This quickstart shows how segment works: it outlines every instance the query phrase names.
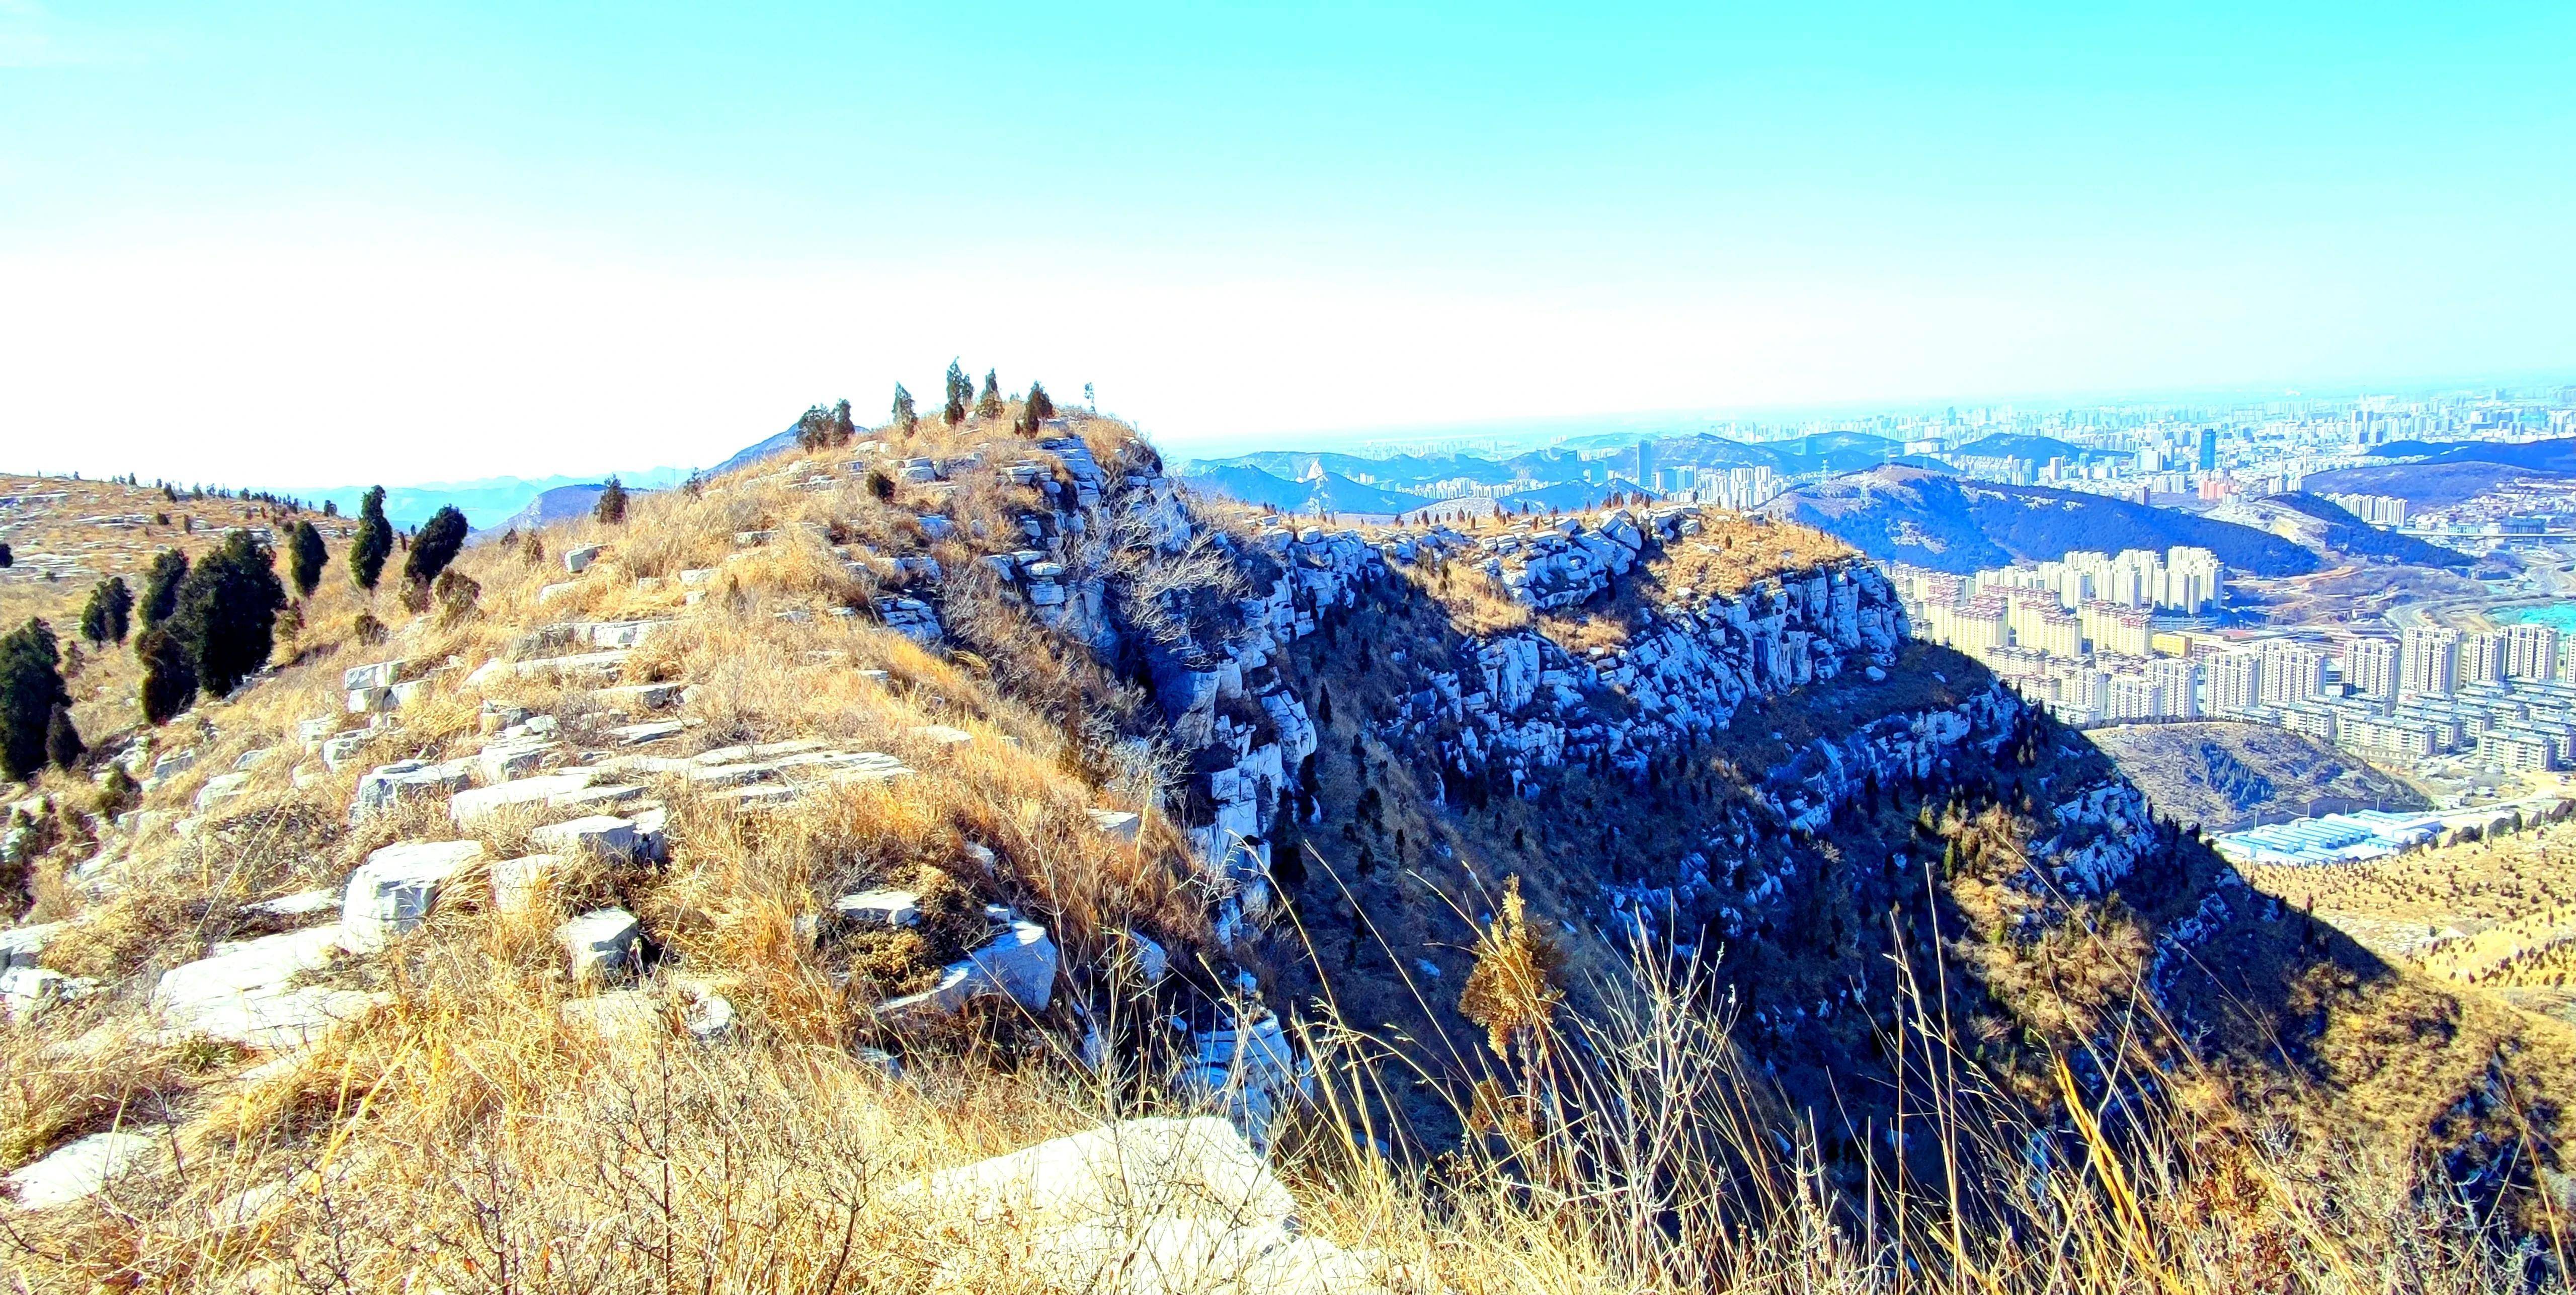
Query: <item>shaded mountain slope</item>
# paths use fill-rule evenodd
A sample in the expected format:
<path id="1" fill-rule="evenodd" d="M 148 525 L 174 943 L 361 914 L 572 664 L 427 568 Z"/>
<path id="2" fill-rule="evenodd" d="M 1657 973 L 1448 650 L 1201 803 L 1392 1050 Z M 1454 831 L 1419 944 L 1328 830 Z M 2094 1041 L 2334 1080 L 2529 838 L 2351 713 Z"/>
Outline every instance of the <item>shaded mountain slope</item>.
<path id="1" fill-rule="evenodd" d="M 1302 514 L 1351 513 L 1365 515 L 1394 515 L 1433 501 L 1427 497 L 1384 489 L 1329 471 L 1311 480 L 1288 480 L 1254 467 L 1238 465 L 1212 466 L 1179 480 L 1187 489 L 1244 503 Z"/>
<path id="2" fill-rule="evenodd" d="M 2112 756 L 2125 776 L 2137 785 L 2160 815 L 2216 833 L 2238 830 L 2258 820 L 2353 808 L 2415 809 L 2426 803 L 2416 790 L 2352 757 L 2277 726 L 2244 722 L 2212 722 L 2126 725 L 2087 730 L 2087 738 Z"/>
<path id="3" fill-rule="evenodd" d="M 2428 466 L 2480 463 L 2562 474 L 2576 474 L 2576 437 L 2526 442 L 2438 442 L 2402 441 L 2385 443 L 2368 451 L 2372 457 L 2405 459 Z"/>
<path id="4" fill-rule="evenodd" d="M 2477 564 L 2474 558 L 2416 537 L 2373 527 L 2336 504 L 2313 493 L 2297 492 L 2231 504 L 2268 529 L 2330 558 L 2352 557 L 2366 561 L 2465 570 Z"/>
<path id="5" fill-rule="evenodd" d="M 2191 545 L 2212 549 L 2231 569 L 2266 576 L 2307 574 L 2320 568 L 2318 557 L 2295 543 L 2257 529 L 2080 492 L 1964 481 L 1910 468 L 1893 467 L 1852 474 L 1798 488 L 1764 506 L 1763 515 L 1818 528 L 1875 557 L 1960 573 L 2027 560 L 2055 560 L 2072 550 L 2115 551 Z"/>
<path id="6" fill-rule="evenodd" d="M 2572 478 L 2567 474 L 2472 460 L 2442 463 L 2418 463 L 2338 469 L 2306 477 L 2303 485 L 2310 494 L 2343 493 L 2375 494 L 2402 498 L 2419 509 L 2454 505 L 2488 493 L 2526 483 L 2563 490 Z"/>
<path id="7" fill-rule="evenodd" d="M 2397 1201 L 2469 1200 L 2482 1214 L 2425 1244 L 2479 1246 L 2556 1175 L 2566 1036 L 2396 968 L 2242 887 L 2200 842 L 2157 819 L 2084 736 L 2056 728 L 1965 658 L 1912 641 L 1887 581 L 1847 547 L 1811 529 L 1669 507 L 1458 530 L 1290 526 L 1187 494 L 1128 428 L 1073 418 L 1036 435 L 893 429 L 638 503 L 622 527 L 582 518 L 459 559 L 478 596 L 416 614 L 335 580 L 305 606 L 269 672 L 164 728 L 99 735 L 139 787 L 49 771 L 12 820 L 11 1025 L 0 1033 L 0 1155 L 14 1170 L 114 1134 L 132 1166 L 109 1190 L 0 1235 L 40 1288 L 274 1286 L 305 1272 L 348 1290 L 582 1283 L 586 1288 L 847 1289 L 852 1272 L 900 1288 L 1115 1289 L 1051 1278 L 1041 1261 L 1134 1216 L 1072 1223 L 922 1186 L 927 1173 L 1114 1121 L 1191 1115 L 1294 1180 L 1253 1245 L 1346 1245 L 1383 1290 L 1711 1289 L 1757 1244 L 1868 1278 L 1946 1264 L 1934 1248 L 1849 1258 L 1838 1238 L 1893 1198 L 2000 1274 L 2043 1248 L 2110 1164 L 2152 1168 L 2119 1208 L 2222 1258 L 2250 1234 L 2268 1255 L 2215 1270 L 2276 1290 L 2309 1216 L 2277 1200 L 2213 1224 L 2207 1211 L 2283 1146 L 2383 1156 Z M 1518 1022 L 1469 1006 L 1517 886 L 1569 999 Z M 1579 1029 L 1653 989 L 1634 967 L 1689 971 L 1666 1022 L 1700 1046 L 1618 1053 Z M 1681 1135 L 1693 1158 L 1617 1159 L 1556 1137 L 1602 1127 Z M 2097 1289 L 2190 1288 L 2112 1244 Z M 2152 1102 L 2177 1111 L 2187 1165 L 2135 1113 Z M 1639 1182 L 1680 1183 L 1690 1200 L 1628 1212 Z M 1742 1101 L 1677 1105 L 1713 1069 Z M 1960 1147 L 1925 1114 L 2008 1136 Z M 1625 1105 L 1562 1081 L 1624 1076 Z M 2366 1238 L 2422 1236 L 2403 1210 Z M 2010 1204 L 2040 1180 L 2046 1211 Z"/>
<path id="8" fill-rule="evenodd" d="M 2154 813 L 2104 752 L 2021 703 L 1967 657 L 1903 640 L 1893 597 L 1869 567 L 1825 561 L 1739 582 L 1713 577 L 1706 556 L 1762 550 L 1765 526 L 1704 526 L 1690 534 L 1644 524 L 1637 561 L 1589 598 L 1515 624 L 1472 549 L 1405 552 L 1286 658 L 1319 737 L 1278 842 L 1278 879 L 1296 907 L 1295 940 L 1263 945 L 1272 976 L 1423 1047 L 1416 1062 L 1460 1085 L 1480 1078 L 1475 1027 L 1446 1002 L 1472 935 L 1512 877 L 1586 984 L 1637 956 L 1705 967 L 1715 994 L 1741 1015 L 1737 1039 L 1823 1134 L 1829 1163 L 1862 1164 L 1871 1127 L 1939 1094 L 1891 1070 L 1889 1048 L 1916 993 L 1937 1000 L 1975 1043 L 1975 1086 L 1998 1110 L 2054 1109 L 2061 1057 L 2085 1091 L 2112 1102 L 2140 1072 L 2204 1066 L 2214 1082 L 2265 1094 L 2265 1111 L 2327 1141 L 2366 1127 L 2383 1146 L 2441 1149 L 2465 1180 L 2505 1194 L 2521 1154 L 2554 1157 L 2558 1130 L 2468 1117 L 2494 1068 L 2556 1092 L 2549 1068 L 2576 1058 L 2567 1034 L 2389 968 L 2358 946 L 2254 894 L 2200 839 Z M 1432 1121 L 1451 1106 L 1416 1088 L 1401 1114 Z"/>

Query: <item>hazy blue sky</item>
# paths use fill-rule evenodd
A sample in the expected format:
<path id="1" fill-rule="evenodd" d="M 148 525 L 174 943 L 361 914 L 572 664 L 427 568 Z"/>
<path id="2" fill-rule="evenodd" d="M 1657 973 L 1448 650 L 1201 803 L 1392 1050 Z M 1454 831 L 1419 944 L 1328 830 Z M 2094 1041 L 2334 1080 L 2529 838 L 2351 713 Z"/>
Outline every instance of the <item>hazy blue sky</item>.
<path id="1" fill-rule="evenodd" d="M 1323 429 L 1497 416 L 2240 384 L 2367 383 L 2576 367 L 2575 5 L 1942 5 L 1205 7 L 534 4 L 0 3 L 0 465 L 293 484 L 708 462 L 837 395 L 879 414 L 896 380 L 933 391 L 949 357 L 1100 400 L 1185 451 Z"/>

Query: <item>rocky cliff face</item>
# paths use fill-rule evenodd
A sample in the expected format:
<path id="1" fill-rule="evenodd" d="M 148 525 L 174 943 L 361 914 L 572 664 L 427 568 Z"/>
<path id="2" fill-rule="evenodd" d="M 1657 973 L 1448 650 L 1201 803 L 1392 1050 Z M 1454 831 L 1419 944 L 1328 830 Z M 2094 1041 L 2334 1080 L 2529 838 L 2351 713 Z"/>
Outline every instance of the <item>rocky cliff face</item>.
<path id="1" fill-rule="evenodd" d="M 1059 628 L 1147 681 L 1187 773 L 1176 807 L 1215 894 L 1214 928 L 1229 946 L 1270 919 L 1278 874 L 1306 871 L 1281 855 L 1282 838 L 1354 813 L 1326 790 L 1315 762 L 1331 730 L 1388 755 L 1427 823 L 1418 841 L 1455 859 L 1486 853 L 1472 823 L 1432 828 L 1426 819 L 1495 799 L 1558 803 L 1569 778 L 1638 790 L 1696 754 L 1726 745 L 1763 757 L 1711 804 L 1664 812 L 1653 857 L 1593 866 L 1562 853 L 1550 862 L 1573 886 L 1555 895 L 1561 922 L 1619 949 L 1642 936 L 1686 952 L 1796 926 L 1824 871 L 1807 853 L 1888 787 L 1929 795 L 1991 780 L 2000 752 L 2030 741 L 2038 718 L 2005 688 L 1972 682 L 1919 699 L 1895 676 L 1909 628 L 1893 590 L 1873 565 L 1851 557 L 1763 577 L 1729 592 L 1668 586 L 1646 574 L 1650 560 L 1703 543 L 1711 519 L 1690 508 L 1624 509 L 1470 534 L 1442 526 L 1361 533 L 1312 525 L 1217 526 L 1146 461 L 1104 467 L 1080 440 L 1046 441 L 1068 484 L 1037 464 L 1008 470 L 1044 484 L 1056 510 L 1022 521 L 1034 550 L 992 564 L 1011 590 Z M 2100 900 L 2165 844 L 2141 796 L 2100 763 L 2039 778 L 2050 796 L 2013 887 L 2031 896 Z M 1363 612 L 1442 619 L 1421 583 L 1427 572 L 1463 566 L 1532 612 L 1571 613 L 1626 595 L 1618 641 L 1571 649 L 1536 624 L 1487 634 L 1456 629 L 1311 648 L 1298 666 L 1294 646 Z M 1214 600 L 1125 572 L 1103 541 L 1149 544 L 1168 561 L 1197 551 L 1221 560 L 1236 596 Z M 1748 706 L 1797 701 L 1826 687 L 1840 708 L 1801 740 L 1732 731 Z M 1334 677 L 1347 680 L 1341 724 L 1317 722 Z M 1868 868 L 1902 878 L 1907 860 L 1900 848 Z M 2195 921 L 2170 937 L 2185 945 L 2210 921 Z M 1802 1008 L 1823 1015 L 1831 994 Z"/>
<path id="2" fill-rule="evenodd" d="M 1863 1145 L 1886 1110 L 1927 1096 L 1887 1050 L 1926 992 L 1974 1045 L 1987 1088 L 2047 1107 L 2064 1056 L 2092 1097 L 2107 1095 L 2143 988 L 2202 1056 L 2276 1067 L 2283 1053 L 2338 1084 L 2398 1073 L 2337 1022 L 2369 1014 L 2391 977 L 2256 893 L 2151 807 L 2082 736 L 2060 731 L 1965 658 L 1915 642 L 1891 588 L 1872 566 L 1799 530 L 1684 508 L 1624 509 L 1475 529 L 1294 526 L 1185 495 L 1140 441 L 1098 424 L 1085 436 L 944 438 L 927 457 L 876 439 L 707 487 L 688 558 L 629 532 L 485 575 L 526 580 L 505 625 L 407 625 L 393 645 L 327 663 L 334 711 L 193 772 L 194 751 L 129 749 L 126 765 L 151 791 L 67 878 L 109 896 L 136 860 L 175 841 L 235 853 L 243 806 L 291 807 L 316 838 L 260 867 L 275 904 L 149 994 L 158 1017 L 263 1047 L 327 1032 L 382 1001 L 357 966 L 429 928 L 457 877 L 510 910 L 595 856 L 626 869 L 556 930 L 576 979 L 617 983 L 576 1014 L 716 1036 L 762 1010 L 757 979 L 707 962 L 709 894 L 661 902 L 673 876 L 712 878 L 693 845 L 770 813 L 830 824 L 834 868 L 863 794 L 911 807 L 914 835 L 775 899 L 795 922 L 756 947 L 810 961 L 838 993 L 865 955 L 923 936 L 864 1011 L 906 1020 L 1002 999 L 1094 1061 L 1132 1043 L 1259 1142 L 1304 1081 L 1287 1019 L 1328 1000 L 1345 1021 L 1407 1040 L 1429 1080 L 1459 1090 L 1480 1077 L 1481 1036 L 1456 1009 L 1475 941 L 1510 883 L 1560 942 L 1577 999 L 1640 959 L 1698 966 L 1708 997 L 1838 1155 Z M 0 1004 L 20 1012 L 112 987 L 10 954 Z M 2487 1081 L 2483 1055 L 2444 1063 L 2393 1122 L 2420 1129 Z M 1111 960 L 1135 962 L 1150 1013 L 1102 1012 Z M 2456 1003 L 2416 994 L 2407 1023 L 2424 1037 L 2468 1034 Z M 979 887 L 965 897 L 901 879 L 914 863 Z M 32 848 L 21 822 L 0 835 L 0 864 Z M 828 722 L 799 690 L 846 689 Z M 1071 864 L 1122 875 L 1059 882 Z"/>

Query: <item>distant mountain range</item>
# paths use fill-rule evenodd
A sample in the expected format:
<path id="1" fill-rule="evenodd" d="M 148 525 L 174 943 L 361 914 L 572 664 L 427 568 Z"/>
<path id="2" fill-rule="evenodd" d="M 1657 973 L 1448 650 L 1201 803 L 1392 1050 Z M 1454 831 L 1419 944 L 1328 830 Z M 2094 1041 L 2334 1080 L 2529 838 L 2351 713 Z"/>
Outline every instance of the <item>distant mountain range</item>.
<path id="1" fill-rule="evenodd" d="M 2084 447 L 2051 437 L 2019 434 L 1994 434 L 1950 451 L 1956 457 L 1971 458 L 2017 459 L 2039 466 L 2059 458 L 2071 464 L 2079 464 L 2093 458 L 2105 459 L 2130 457 L 2127 451 L 2110 451 Z"/>
<path id="2" fill-rule="evenodd" d="M 2576 438 L 2514 443 L 2492 442 L 2443 442 L 2403 441 L 2385 443 L 2368 451 L 2372 457 L 2411 460 L 2420 465 L 2446 465 L 2468 463 L 2485 463 L 2552 473 L 2576 474 Z"/>
<path id="3" fill-rule="evenodd" d="M 2075 550 L 2164 549 L 2180 544 L 2210 548 L 2233 570 L 2266 576 L 2305 574 L 2319 569 L 2321 559 L 2307 548 L 2262 530 L 2085 493 L 1966 480 L 1917 468 L 1889 466 L 1802 486 L 1770 502 L 1760 512 L 1831 533 L 1871 556 L 1962 574 L 2019 560 L 2056 560 Z"/>
<path id="4" fill-rule="evenodd" d="M 2449 506 L 2489 493 L 2516 481 L 2536 479 L 2557 484 L 2576 474 L 2576 437 L 2523 443 L 2396 441 L 2371 448 L 2370 457 L 2393 461 L 2319 473 L 2305 477 L 2304 488 L 2310 494 L 2345 493 L 2385 495 L 2404 499 L 2417 508 Z"/>
<path id="5" fill-rule="evenodd" d="M 1289 512 L 1317 514 L 1396 515 L 1434 501 L 1430 497 L 1381 488 L 1329 471 L 1309 480 L 1291 480 L 1239 462 L 1213 467 L 1180 479 L 1184 487 L 1250 504 L 1277 508 Z"/>
<path id="6" fill-rule="evenodd" d="M 540 478 L 496 477 L 463 481 L 387 487 L 385 505 L 388 520 L 398 528 L 409 529 L 425 523 L 441 506 L 455 505 L 478 531 L 507 525 L 515 514 L 549 492 L 571 486 L 592 490 L 593 497 L 606 476 L 586 478 L 559 475 Z M 343 515 L 355 515 L 366 485 L 286 490 L 281 492 L 319 504 L 328 501 L 336 504 Z M 618 473 L 624 486 L 639 490 L 668 488 L 687 478 L 686 468 L 663 467 Z"/>
<path id="7" fill-rule="evenodd" d="M 2476 565 L 2475 558 L 2415 537 L 2374 528 L 2335 503 L 2311 493 L 2297 492 L 2232 502 L 2225 507 L 2244 510 L 2247 519 L 2262 521 L 2263 528 L 2326 554 L 2345 555 L 2371 561 L 2465 570 Z"/>
<path id="8" fill-rule="evenodd" d="M 425 523 L 441 506 L 453 505 L 463 512 L 476 532 L 496 533 L 515 527 L 562 520 L 590 509 L 609 473 L 588 477 L 561 475 L 533 478 L 509 476 L 386 487 L 386 516 L 397 528 L 410 529 Z M 795 448 L 795 431 L 792 427 L 741 449 L 708 472 L 708 476 L 727 472 Z M 690 469 L 666 466 L 614 473 L 627 488 L 638 492 L 672 488 L 687 480 Z M 343 514 L 354 514 L 367 485 L 346 485 L 323 488 L 298 488 L 281 492 L 316 503 L 333 502 Z"/>
<path id="9" fill-rule="evenodd" d="M 1885 464 L 1902 448 L 1894 441 L 1858 433 L 1824 433 L 1786 441 L 1746 443 L 1706 434 L 1636 438 L 1596 435 L 1562 445 L 1495 459 L 1463 453 L 1372 457 L 1333 452 L 1268 451 L 1176 465 L 1183 483 L 1209 493 L 1291 511 L 1368 515 L 1396 514 L 1459 493 L 1459 485 L 1523 487 L 1498 498 L 1505 510 L 1577 509 L 1595 506 L 1616 495 L 1636 491 L 1645 472 L 1637 444 L 1647 442 L 1653 469 L 1688 467 L 1709 471 L 1760 467 L 1785 477 L 1847 471 Z M 1578 444 L 1594 450 L 1592 458 L 1575 452 Z"/>

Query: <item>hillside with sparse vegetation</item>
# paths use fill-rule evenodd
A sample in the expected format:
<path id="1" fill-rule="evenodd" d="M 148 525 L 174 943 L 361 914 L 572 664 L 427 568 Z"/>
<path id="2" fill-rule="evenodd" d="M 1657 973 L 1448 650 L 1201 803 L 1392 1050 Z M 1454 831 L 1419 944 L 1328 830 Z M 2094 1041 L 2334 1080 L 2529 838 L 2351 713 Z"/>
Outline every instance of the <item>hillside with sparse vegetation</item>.
<path id="1" fill-rule="evenodd" d="M 2560 1283 L 2561 1117 L 2576 1035 L 2494 993 L 2499 954 L 2478 975 L 2344 934 L 2324 898 L 2240 878 L 2087 740 L 2025 707 L 1967 658 L 1911 640 L 1886 582 L 1842 540 L 1789 523 L 1674 507 L 1353 531 L 1187 496 L 1133 430 L 951 369 L 945 389 L 872 429 L 818 405 L 774 457 L 466 548 L 461 519 L 415 532 L 264 504 L 169 533 L 82 521 L 135 498 L 67 494 L 19 553 L 89 554 L 77 577 L 0 579 L 12 616 L 73 644 L 96 581 L 122 573 L 144 614 L 161 549 L 185 551 L 152 637 L 55 654 L 84 748 L 27 768 L 0 841 L 0 1266 L 27 1290 L 1424 1291 L 1814 1289 L 2501 1291 Z M 2527 924 L 2563 886 L 2544 852 L 2510 873 Z M 41 677 L 32 633 L 0 665 Z"/>

